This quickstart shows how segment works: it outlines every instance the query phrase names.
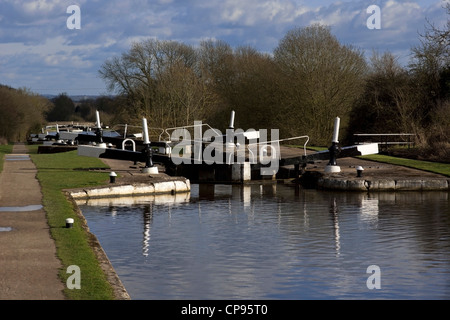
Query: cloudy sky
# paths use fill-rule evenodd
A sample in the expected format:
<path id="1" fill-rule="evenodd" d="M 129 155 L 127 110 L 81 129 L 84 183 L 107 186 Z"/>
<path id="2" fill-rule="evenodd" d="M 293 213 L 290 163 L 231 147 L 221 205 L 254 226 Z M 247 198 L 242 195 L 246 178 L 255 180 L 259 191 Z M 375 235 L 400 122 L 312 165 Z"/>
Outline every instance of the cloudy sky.
<path id="1" fill-rule="evenodd" d="M 26 88 L 40 94 L 57 94 L 61 93 L 90 95 L 107 94 L 104 82 L 98 76 L 98 71 L 105 60 L 129 50 L 131 42 L 149 38 L 174 40 L 189 44 L 196 45 L 203 39 L 221 39 L 234 46 L 249 45 L 263 52 L 272 52 L 289 29 L 317 23 L 329 25 L 333 34 L 344 44 L 350 44 L 362 49 L 369 55 L 373 50 L 388 51 L 398 55 L 400 61 L 407 63 L 411 47 L 418 43 L 418 32 L 422 31 L 427 19 L 442 27 L 448 18 L 443 7 L 446 0 L 361 0 L 347 1 L 321 0 L 315 1 L 293 0 L 121 0 L 38 0 L 32 1 L 0 0 L 0 83 L 16 88 Z M 366 22 L 373 13 L 366 13 L 369 5 L 377 5 L 380 9 L 381 29 L 369 29 Z M 68 29 L 67 20 L 71 21 L 72 12 L 66 13 L 70 5 L 77 5 L 80 9 L 80 29 Z"/>

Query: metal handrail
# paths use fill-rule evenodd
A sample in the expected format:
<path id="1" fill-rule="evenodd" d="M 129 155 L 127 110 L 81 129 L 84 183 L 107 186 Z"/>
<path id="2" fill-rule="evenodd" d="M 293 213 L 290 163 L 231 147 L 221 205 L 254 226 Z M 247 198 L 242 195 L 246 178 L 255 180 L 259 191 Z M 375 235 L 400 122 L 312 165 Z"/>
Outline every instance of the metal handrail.
<path id="1" fill-rule="evenodd" d="M 306 146 L 309 141 L 310 137 L 306 135 L 304 136 L 300 136 L 282 139 L 275 140 L 269 141 L 263 141 L 264 144 L 269 143 L 277 142 L 278 144 L 283 141 L 288 141 L 293 140 L 306 138 L 307 139 L 303 147 L 305 156 L 307 155 L 306 150 Z M 254 154 L 250 148 L 251 145 L 257 145 L 261 143 L 259 142 L 255 143 L 252 143 L 247 145 L 247 147 L 250 154 L 251 152 L 252 157 L 252 161 L 254 161 Z"/>
<path id="2" fill-rule="evenodd" d="M 140 128 L 141 130 L 143 129 L 142 126 L 131 125 L 125 124 L 117 124 L 113 126 L 113 128 L 122 126 L 126 128 L 130 127 L 133 128 Z M 154 127 L 148 127 L 148 130 L 156 130 L 160 131 L 161 129 L 161 133 L 159 135 L 160 138 L 163 133 L 164 133 L 164 128 Z M 126 133 L 126 130 L 124 133 L 124 138 L 127 138 L 125 137 Z"/>
<path id="3" fill-rule="evenodd" d="M 168 128 L 164 129 L 164 132 L 161 133 L 160 138 L 160 142 L 161 140 L 161 136 L 163 133 L 166 133 L 169 138 L 169 142 L 170 140 L 170 134 L 166 131 L 170 130 L 183 129 L 202 126 L 206 126 L 212 130 L 218 135 L 216 136 L 221 136 L 222 134 L 215 129 L 210 126 L 209 124 L 205 123 L 200 123 L 202 124 L 197 124 L 184 126 Z"/>

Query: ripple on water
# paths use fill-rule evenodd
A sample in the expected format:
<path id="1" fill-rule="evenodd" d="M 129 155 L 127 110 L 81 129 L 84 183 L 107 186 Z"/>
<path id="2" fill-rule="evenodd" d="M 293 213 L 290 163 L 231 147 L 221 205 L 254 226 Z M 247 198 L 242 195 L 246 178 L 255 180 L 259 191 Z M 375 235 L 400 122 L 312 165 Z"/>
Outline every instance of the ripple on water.
<path id="1" fill-rule="evenodd" d="M 401 198 L 371 195 L 369 200 L 365 194 L 332 193 L 303 190 L 296 193 L 290 188 L 278 186 L 268 194 L 258 186 L 252 187 L 249 198 L 226 186 L 219 187 L 214 201 L 199 199 L 194 185 L 190 203 L 163 205 L 148 204 L 126 207 L 81 207 L 91 230 L 98 238 L 128 291 L 133 299 L 174 299 L 178 298 L 199 299 L 254 299 L 275 298 L 279 299 L 322 298 L 450 298 L 448 282 L 450 275 L 450 217 L 448 213 L 448 198 L 433 195 L 419 198 L 413 194 L 403 194 Z M 367 290 L 366 281 L 369 276 L 366 272 L 369 265 L 378 265 L 381 270 L 382 290 Z"/>

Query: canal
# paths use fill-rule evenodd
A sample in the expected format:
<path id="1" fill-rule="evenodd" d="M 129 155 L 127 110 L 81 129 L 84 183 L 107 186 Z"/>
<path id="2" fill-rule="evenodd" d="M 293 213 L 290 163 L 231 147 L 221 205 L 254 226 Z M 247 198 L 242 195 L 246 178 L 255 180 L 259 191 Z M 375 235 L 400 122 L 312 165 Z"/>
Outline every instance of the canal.
<path id="1" fill-rule="evenodd" d="M 309 190 L 289 185 L 256 185 L 193 185 L 190 193 L 173 195 L 95 200 L 78 203 L 92 233 L 96 235 L 132 299 L 384 299 L 450 299 L 450 201 L 448 192 L 344 193 Z"/>

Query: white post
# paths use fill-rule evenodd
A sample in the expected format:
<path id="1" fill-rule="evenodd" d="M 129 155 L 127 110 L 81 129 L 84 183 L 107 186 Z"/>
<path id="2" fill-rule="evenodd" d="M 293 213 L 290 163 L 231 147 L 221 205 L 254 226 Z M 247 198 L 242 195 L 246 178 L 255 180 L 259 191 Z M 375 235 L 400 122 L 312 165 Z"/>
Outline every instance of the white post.
<path id="1" fill-rule="evenodd" d="M 336 116 L 334 124 L 334 129 L 332 141 L 333 143 L 337 143 L 339 142 L 338 138 L 339 134 L 340 118 Z"/>
<path id="2" fill-rule="evenodd" d="M 143 136 L 144 140 L 143 143 L 148 145 L 149 143 L 150 145 L 149 135 L 148 131 L 147 122 L 146 118 L 143 118 Z"/>
<path id="3" fill-rule="evenodd" d="M 101 125 L 99 112 L 97 109 L 96 114 L 96 127 L 100 129 L 101 129 Z"/>
<path id="4" fill-rule="evenodd" d="M 151 158 L 152 154 L 149 137 L 147 122 L 146 118 L 143 118 L 143 144 L 146 145 L 146 149 L 144 150 L 147 156 L 146 165 L 143 169 L 142 172 L 152 174 L 158 174 L 158 167 L 154 166 Z"/>
<path id="5" fill-rule="evenodd" d="M 234 129 L 234 123 L 235 113 L 234 109 L 231 113 L 230 122 L 229 128 L 232 129 Z"/>
<path id="6" fill-rule="evenodd" d="M 98 147 L 99 146 L 103 147 L 107 145 L 103 142 L 102 135 L 102 129 L 100 119 L 99 111 L 97 109 L 96 111 L 96 131 Z"/>
<path id="7" fill-rule="evenodd" d="M 330 155 L 330 161 L 325 168 L 325 172 L 328 173 L 336 173 L 341 171 L 340 167 L 337 165 L 336 160 L 336 156 L 338 152 L 338 142 L 339 144 L 338 136 L 339 132 L 340 118 L 336 116 L 334 124 L 334 128 L 332 140 L 332 145 L 329 149 Z"/>

